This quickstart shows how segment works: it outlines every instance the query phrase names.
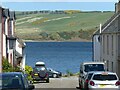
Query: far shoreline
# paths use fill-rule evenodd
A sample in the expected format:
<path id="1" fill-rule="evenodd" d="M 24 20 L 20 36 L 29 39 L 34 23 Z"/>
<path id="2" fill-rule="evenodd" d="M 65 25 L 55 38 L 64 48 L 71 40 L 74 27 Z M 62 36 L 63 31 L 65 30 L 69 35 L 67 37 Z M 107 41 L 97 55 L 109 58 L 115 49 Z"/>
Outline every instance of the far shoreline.
<path id="1" fill-rule="evenodd" d="M 69 40 L 70 41 L 65 40 L 67 41 L 62 41 L 50 40 L 40 40 L 42 41 L 38 40 L 23 40 L 23 42 L 93 42 L 91 40 L 85 41 L 71 41 Z"/>
<path id="2" fill-rule="evenodd" d="M 77 39 L 79 38 L 75 39 L 65 40 L 57 41 L 59 40 L 25 40 L 23 39 L 24 42 L 92 42 L 92 40 L 80 39 L 81 38 Z"/>

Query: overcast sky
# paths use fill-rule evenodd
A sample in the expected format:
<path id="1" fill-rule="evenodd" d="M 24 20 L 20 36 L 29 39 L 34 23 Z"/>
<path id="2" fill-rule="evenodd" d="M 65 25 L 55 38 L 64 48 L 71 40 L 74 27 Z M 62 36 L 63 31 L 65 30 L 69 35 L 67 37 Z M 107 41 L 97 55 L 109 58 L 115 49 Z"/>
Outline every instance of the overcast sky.
<path id="1" fill-rule="evenodd" d="M 115 9 L 115 3 L 119 1 L 117 0 L 0 0 L 0 5 L 3 7 L 8 8 L 15 11 L 28 11 L 32 10 L 30 11 L 35 10 L 74 10 L 89 11 L 114 11 Z"/>

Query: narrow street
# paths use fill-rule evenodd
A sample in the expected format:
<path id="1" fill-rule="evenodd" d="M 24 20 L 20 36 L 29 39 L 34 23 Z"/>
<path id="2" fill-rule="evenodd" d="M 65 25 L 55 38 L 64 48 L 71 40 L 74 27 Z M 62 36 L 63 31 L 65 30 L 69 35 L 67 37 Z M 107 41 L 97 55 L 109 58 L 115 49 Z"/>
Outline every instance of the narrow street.
<path id="1" fill-rule="evenodd" d="M 71 76 L 73 77 L 69 77 L 55 78 L 50 78 L 50 82 L 49 83 L 43 82 L 33 84 L 36 86 L 34 87 L 41 90 L 41 88 L 45 90 L 46 88 L 46 90 L 53 89 L 51 90 L 55 89 L 54 90 L 57 88 L 58 89 L 63 89 L 61 90 L 66 89 L 73 90 L 77 90 L 78 86 L 78 77 L 76 76 Z"/>

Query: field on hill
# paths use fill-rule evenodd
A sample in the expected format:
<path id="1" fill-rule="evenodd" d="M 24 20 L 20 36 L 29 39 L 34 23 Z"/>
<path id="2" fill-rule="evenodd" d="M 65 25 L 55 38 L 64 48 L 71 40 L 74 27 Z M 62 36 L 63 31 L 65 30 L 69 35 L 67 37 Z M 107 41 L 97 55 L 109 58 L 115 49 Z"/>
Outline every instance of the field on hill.
<path id="1" fill-rule="evenodd" d="M 98 29 L 100 23 L 103 24 L 115 13 L 113 12 L 79 12 L 79 13 L 61 14 L 43 14 L 39 13 L 35 14 L 19 15 L 17 15 L 16 24 L 16 35 L 25 40 L 42 40 L 40 41 L 47 40 L 63 41 L 70 40 L 76 41 L 83 40 L 91 40 L 91 37 L 94 31 Z"/>

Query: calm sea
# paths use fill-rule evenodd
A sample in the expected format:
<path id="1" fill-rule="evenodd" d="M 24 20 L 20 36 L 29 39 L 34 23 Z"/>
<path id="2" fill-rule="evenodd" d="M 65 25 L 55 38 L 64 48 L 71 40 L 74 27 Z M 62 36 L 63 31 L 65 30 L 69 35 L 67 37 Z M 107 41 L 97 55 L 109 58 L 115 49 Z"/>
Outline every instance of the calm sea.
<path id="1" fill-rule="evenodd" d="M 91 61 L 92 59 L 92 42 L 26 42 L 26 46 L 27 45 L 25 49 L 26 57 L 26 64 L 30 66 L 34 67 L 35 63 L 38 61 L 44 61 L 47 67 L 49 67 L 62 72 L 62 73 L 66 73 L 66 71 L 71 71 L 69 72 L 75 73 L 79 72 L 80 63 L 86 61 Z"/>

